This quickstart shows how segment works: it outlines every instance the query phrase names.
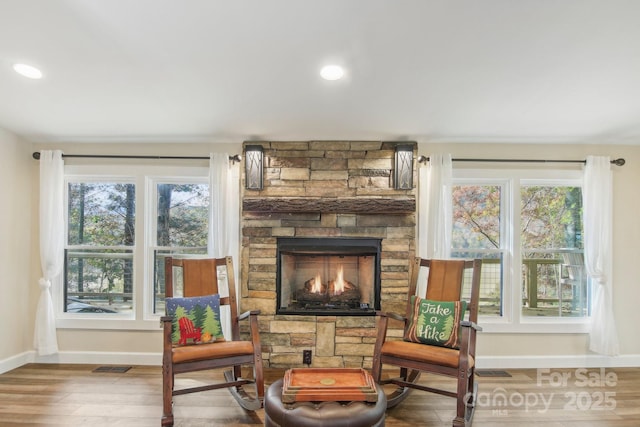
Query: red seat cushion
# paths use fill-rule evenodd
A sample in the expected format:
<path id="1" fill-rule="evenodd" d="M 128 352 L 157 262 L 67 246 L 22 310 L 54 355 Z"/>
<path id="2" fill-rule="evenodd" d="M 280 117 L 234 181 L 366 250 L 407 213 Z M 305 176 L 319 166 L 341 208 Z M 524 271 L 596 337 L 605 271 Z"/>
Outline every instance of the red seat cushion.
<path id="1" fill-rule="evenodd" d="M 459 363 L 459 350 L 444 347 L 434 346 L 418 343 L 402 341 L 388 341 L 383 344 L 381 351 L 381 355 L 392 356 L 416 361 L 436 364 L 453 368 L 457 368 Z M 474 367 L 474 361 L 473 357 L 469 356 L 469 368 Z"/>
<path id="2" fill-rule="evenodd" d="M 252 343 L 249 341 L 225 341 L 223 342 L 216 342 L 209 344 L 193 345 L 173 348 L 172 357 L 173 363 L 180 363 L 193 361 L 235 356 L 244 355 L 250 355 L 254 352 Z"/>

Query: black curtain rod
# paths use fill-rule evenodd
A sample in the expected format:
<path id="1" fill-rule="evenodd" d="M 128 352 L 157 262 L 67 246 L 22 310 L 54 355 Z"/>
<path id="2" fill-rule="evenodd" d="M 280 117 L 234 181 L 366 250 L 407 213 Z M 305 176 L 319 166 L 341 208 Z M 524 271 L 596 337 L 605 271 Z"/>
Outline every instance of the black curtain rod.
<path id="1" fill-rule="evenodd" d="M 505 163 L 509 162 L 516 163 L 577 163 L 586 164 L 586 160 L 557 160 L 535 159 L 487 159 L 465 158 L 453 158 L 452 161 L 461 162 L 498 162 Z M 619 166 L 623 166 L 626 162 L 624 158 L 620 158 L 609 161 L 610 163 Z M 418 162 L 422 163 L 426 162 L 430 160 L 430 158 L 426 156 L 418 156 Z"/>
<path id="2" fill-rule="evenodd" d="M 209 160 L 211 157 L 195 156 L 161 156 L 139 155 L 80 155 L 62 154 L 62 158 L 108 158 L 131 159 L 175 159 L 198 160 Z M 242 159 L 239 154 L 235 154 L 237 155 L 229 156 L 229 160 L 233 162 L 238 162 Z M 34 152 L 32 155 L 34 159 L 39 160 L 40 158 L 40 152 Z"/>
<path id="3" fill-rule="evenodd" d="M 63 154 L 62 158 L 110 158 L 133 159 L 175 159 L 198 160 L 209 160 L 211 157 L 195 156 L 160 156 L 138 155 L 77 155 Z M 496 162 L 505 163 L 509 162 L 514 163 L 578 163 L 585 164 L 587 160 L 559 160 L 537 159 L 489 159 L 467 158 L 453 158 L 452 161 L 461 162 Z M 624 158 L 612 159 L 610 163 L 619 166 L 623 166 L 626 162 Z M 418 162 L 423 163 L 431 160 L 426 156 L 418 156 Z M 230 161 L 240 161 L 241 157 L 237 154 L 229 157 Z M 40 160 L 40 152 L 33 152 L 33 159 Z"/>

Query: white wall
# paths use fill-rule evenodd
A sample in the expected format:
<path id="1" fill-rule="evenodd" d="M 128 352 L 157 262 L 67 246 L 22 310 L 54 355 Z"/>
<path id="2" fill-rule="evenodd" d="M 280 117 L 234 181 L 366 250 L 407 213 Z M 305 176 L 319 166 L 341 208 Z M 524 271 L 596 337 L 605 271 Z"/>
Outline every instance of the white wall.
<path id="1" fill-rule="evenodd" d="M 479 367 L 640 366 L 640 342 L 635 331 L 640 323 L 640 311 L 636 306 L 640 298 L 636 256 L 640 239 L 639 202 L 637 185 L 640 181 L 640 147 L 628 146 L 573 145 L 440 144 L 419 143 L 419 154 L 450 153 L 455 157 L 473 157 L 581 159 L 590 154 L 625 157 L 627 165 L 614 168 L 614 309 L 620 337 L 622 356 L 614 360 L 599 358 L 589 353 L 587 334 L 481 334 L 478 344 Z M 10 240 L 10 247 L 4 237 L 37 230 L 37 214 L 31 218 L 31 227 L 25 224 L 24 212 L 29 206 L 29 198 L 13 187 L 3 188 L 3 204 L 6 197 L 19 205 L 8 210 L 2 209 L 2 259 L 8 256 L 15 261 L 6 276 L 2 280 L 2 289 L 8 289 L 11 299 L 25 302 L 18 305 L 8 299 L 1 299 L 3 324 L 23 323 L 4 340 L 11 343 L 9 347 L 0 349 L 0 359 L 17 355 L 31 347 L 33 313 L 37 299 L 37 291 L 27 292 L 21 287 L 30 286 L 36 290 L 40 269 L 37 243 L 33 245 L 29 257 L 27 243 L 21 243 L 20 251 L 15 251 L 15 241 Z M 159 331 L 94 331 L 65 329 L 58 331 L 60 355 L 42 361 L 68 361 L 82 363 L 160 363 L 161 338 Z M 198 144 L 73 144 L 34 147 L 52 149 L 61 148 L 68 154 L 91 153 L 114 154 L 187 155 L 207 156 L 209 152 L 241 153 L 241 147 L 241 143 L 220 145 Z M 3 152 L 9 153 L 0 159 L 0 167 L 6 182 L 33 181 L 37 192 L 38 170 L 34 169 L 28 153 L 9 135 L 2 135 Z M 29 306 L 33 311 L 25 316 L 15 306 Z M 23 273 L 29 269 L 32 273 L 29 280 Z M 13 227 L 10 221 L 16 221 L 21 227 Z M 28 188 L 19 183 L 19 188 Z M 23 319 L 14 323 L 14 318 Z"/>
<path id="2" fill-rule="evenodd" d="M 24 141 L 9 132 L 0 129 L 0 180 L 1 184 L 0 189 L 0 260 L 1 264 L 0 285 L 0 322 L 2 329 L 0 344 L 0 373 L 23 364 L 27 352 L 32 349 L 34 301 L 37 301 L 38 283 L 32 281 L 29 272 L 32 267 L 32 254 L 31 250 L 32 226 L 31 180 L 33 179 L 30 143 Z"/>

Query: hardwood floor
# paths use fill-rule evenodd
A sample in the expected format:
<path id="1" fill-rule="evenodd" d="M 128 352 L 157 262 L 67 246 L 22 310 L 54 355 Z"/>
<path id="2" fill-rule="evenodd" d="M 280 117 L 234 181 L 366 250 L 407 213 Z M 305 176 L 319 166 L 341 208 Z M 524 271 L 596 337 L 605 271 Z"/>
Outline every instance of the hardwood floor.
<path id="1" fill-rule="evenodd" d="M 0 375 L 0 426 L 159 426 L 161 414 L 161 367 L 135 366 L 125 373 L 94 373 L 95 365 L 80 365 L 29 364 Z M 596 427 L 640 427 L 640 368 L 600 369 L 507 370 L 511 377 L 478 377 L 479 397 L 473 425 L 477 427 Z M 247 412 L 241 409 L 225 389 L 175 397 L 176 426 L 185 427 L 208 426 L 262 426 L 265 411 Z M 414 391 L 405 402 L 387 412 L 386 425 L 391 427 L 406 426 L 441 427 L 450 426 L 453 418 L 455 401 L 450 398 Z M 281 377 L 282 371 L 266 370 L 267 385 Z M 187 382 L 197 382 L 207 375 L 218 375 L 218 373 L 199 373 L 180 380 Z M 429 379 L 442 385 L 443 379 Z"/>

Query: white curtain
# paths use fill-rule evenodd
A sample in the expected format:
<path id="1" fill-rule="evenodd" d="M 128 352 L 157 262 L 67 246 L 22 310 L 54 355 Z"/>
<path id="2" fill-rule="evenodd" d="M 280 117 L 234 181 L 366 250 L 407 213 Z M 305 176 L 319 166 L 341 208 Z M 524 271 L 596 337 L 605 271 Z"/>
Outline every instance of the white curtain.
<path id="1" fill-rule="evenodd" d="M 619 345 L 612 304 L 612 203 L 613 181 L 610 158 L 599 156 L 588 156 L 584 173 L 583 199 L 584 213 L 584 245 L 586 270 L 594 285 L 590 340 L 590 351 L 609 356 L 619 355 Z"/>
<path id="2" fill-rule="evenodd" d="M 34 337 L 34 347 L 40 356 L 58 353 L 58 347 L 56 334 L 55 315 L 51 293 L 52 283 L 57 289 L 61 284 L 61 276 L 63 264 L 64 244 L 64 164 L 61 151 L 42 150 L 40 154 L 40 205 L 39 216 L 40 238 L 40 252 L 42 276 L 39 280 L 40 294 L 36 313 Z"/>
<path id="3" fill-rule="evenodd" d="M 236 280 L 236 295 L 239 295 L 239 267 L 240 263 L 239 254 L 239 222 L 240 212 L 239 205 L 240 181 L 238 164 L 230 164 L 228 153 L 215 153 L 210 155 L 210 167 L 209 171 L 210 183 L 210 205 L 209 232 L 209 256 L 218 258 L 226 256 L 232 256 L 234 265 L 234 273 Z M 223 330 L 226 339 L 231 339 L 230 312 L 227 307 L 222 307 L 221 313 Z"/>
<path id="4" fill-rule="evenodd" d="M 418 235 L 419 243 L 418 256 L 431 259 L 445 259 L 450 258 L 451 237 L 452 229 L 452 207 L 451 194 L 452 172 L 452 162 L 450 154 L 432 154 L 427 165 L 419 170 L 419 186 Z M 426 284 L 426 280 L 419 280 L 418 295 L 424 295 Z"/>

